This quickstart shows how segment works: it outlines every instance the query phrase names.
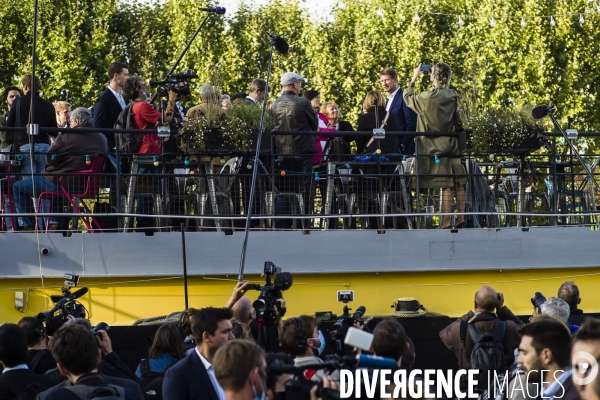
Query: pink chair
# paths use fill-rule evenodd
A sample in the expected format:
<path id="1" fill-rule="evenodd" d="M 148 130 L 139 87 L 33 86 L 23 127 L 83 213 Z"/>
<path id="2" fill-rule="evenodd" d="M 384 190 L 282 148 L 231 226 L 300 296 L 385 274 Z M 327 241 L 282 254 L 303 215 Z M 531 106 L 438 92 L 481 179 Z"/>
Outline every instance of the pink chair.
<path id="1" fill-rule="evenodd" d="M 79 194 L 70 193 L 63 183 L 63 176 L 59 177 L 58 185 L 62 192 L 42 192 L 38 199 L 37 210 L 41 209 L 43 199 L 47 196 L 50 200 L 50 210 L 51 206 L 52 198 L 61 197 L 66 197 L 73 208 L 75 213 L 82 214 L 81 219 L 91 234 L 96 230 L 104 232 L 95 217 L 91 216 L 93 222 L 97 228 L 94 229 L 82 212 L 80 206 L 77 205 L 76 199 L 79 199 L 79 202 L 83 207 L 88 215 L 92 213 L 83 200 L 96 198 L 99 192 L 100 186 L 100 173 L 102 173 L 106 155 L 95 155 L 91 161 L 91 165 L 89 170 L 82 170 L 73 172 L 73 174 L 89 175 L 87 177 L 85 191 Z M 48 231 L 50 218 L 46 218 L 45 226 L 46 233 Z"/>

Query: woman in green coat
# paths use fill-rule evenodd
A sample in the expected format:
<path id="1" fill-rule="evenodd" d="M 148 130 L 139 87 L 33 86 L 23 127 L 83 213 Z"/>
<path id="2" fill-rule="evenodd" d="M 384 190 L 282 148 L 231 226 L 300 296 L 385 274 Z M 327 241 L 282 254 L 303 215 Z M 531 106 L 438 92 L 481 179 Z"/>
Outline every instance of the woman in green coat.
<path id="1" fill-rule="evenodd" d="M 451 212 L 450 206 L 452 202 L 452 189 L 454 187 L 459 214 L 465 212 L 465 193 L 466 173 L 460 157 L 458 138 L 454 137 L 433 137 L 417 136 L 418 156 L 428 155 L 432 156 L 438 154 L 439 163 L 432 157 L 419 158 L 417 174 L 428 175 L 420 178 L 420 188 L 442 188 L 442 212 Z M 440 62 L 431 67 L 430 78 L 434 86 L 433 90 L 414 94 L 415 81 L 422 75 L 421 66 L 416 68 L 409 86 L 404 91 L 403 96 L 406 105 L 417 113 L 417 132 L 452 132 L 454 123 L 454 114 L 457 108 L 458 96 L 456 91 L 449 88 L 451 77 L 451 69 L 447 64 Z M 451 216 L 447 215 L 442 218 L 441 229 L 451 228 Z M 463 228 L 465 224 L 464 215 L 458 215 L 455 228 Z"/>

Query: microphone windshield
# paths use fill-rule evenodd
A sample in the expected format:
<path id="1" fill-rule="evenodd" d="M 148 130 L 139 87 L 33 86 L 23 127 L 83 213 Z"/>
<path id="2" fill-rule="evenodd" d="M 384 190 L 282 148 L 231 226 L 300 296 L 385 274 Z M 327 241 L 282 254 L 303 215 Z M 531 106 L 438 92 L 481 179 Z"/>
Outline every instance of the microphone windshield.
<path id="1" fill-rule="evenodd" d="M 272 34 L 269 33 L 270 41 L 270 42 L 280 54 L 287 54 L 289 51 L 289 46 L 287 42 L 282 37 Z"/>
<path id="2" fill-rule="evenodd" d="M 219 15 L 225 14 L 226 10 L 226 9 L 227 8 L 218 6 L 216 7 L 215 8 L 215 13 Z"/>
<path id="3" fill-rule="evenodd" d="M 284 291 L 284 290 L 288 290 L 292 285 L 293 281 L 292 275 L 288 272 L 282 272 L 278 274 L 277 275 L 275 279 L 274 284 L 274 285 Z"/>
<path id="4" fill-rule="evenodd" d="M 353 317 L 355 318 L 353 319 L 359 319 L 363 316 L 366 311 L 366 308 L 363 306 L 361 306 L 356 309 L 356 310 Z"/>
<path id="5" fill-rule="evenodd" d="M 87 287 L 83 287 L 72 294 L 71 297 L 72 299 L 76 299 L 84 295 L 88 292 L 88 288 Z"/>
<path id="6" fill-rule="evenodd" d="M 550 107 L 544 104 L 537 106 L 533 108 L 532 113 L 533 118 L 536 119 L 540 119 L 546 117 L 548 114 Z"/>

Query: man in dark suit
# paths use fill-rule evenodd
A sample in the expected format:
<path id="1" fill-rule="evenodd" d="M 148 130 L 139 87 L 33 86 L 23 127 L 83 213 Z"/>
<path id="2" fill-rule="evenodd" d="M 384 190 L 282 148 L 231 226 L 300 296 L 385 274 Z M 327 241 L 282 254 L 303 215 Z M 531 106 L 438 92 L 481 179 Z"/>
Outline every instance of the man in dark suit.
<path id="1" fill-rule="evenodd" d="M 249 105 L 262 105 L 265 96 L 266 88 L 266 81 L 261 79 L 254 79 L 250 86 L 250 92 L 248 96 L 244 99 L 243 103 Z"/>
<path id="2" fill-rule="evenodd" d="M 213 358 L 217 350 L 226 343 L 234 338 L 231 321 L 232 315 L 230 310 L 226 308 L 208 308 L 200 309 L 192 316 L 191 329 L 197 346 L 189 355 L 167 370 L 163 383 L 163 400 L 225 400 L 225 393 L 218 381 L 212 364 Z"/>
<path id="3" fill-rule="evenodd" d="M 573 384 L 571 364 L 571 336 L 565 324 L 555 319 L 547 317 L 519 328 L 521 339 L 519 347 L 519 354 L 517 362 L 521 364 L 527 375 L 528 383 L 536 383 L 541 390 L 539 398 L 548 399 L 579 400 L 580 396 Z"/>
<path id="4" fill-rule="evenodd" d="M 569 323 L 577 326 L 581 326 L 586 321 L 586 317 L 581 309 L 578 309 L 578 307 L 581 302 L 580 293 L 577 285 L 572 281 L 566 281 L 559 288 L 557 297 L 563 300 L 568 304 L 570 308 Z"/>
<path id="5" fill-rule="evenodd" d="M 417 114 L 409 108 L 404 101 L 402 89 L 398 86 L 398 76 L 396 71 L 392 68 L 384 68 L 380 74 L 380 80 L 383 89 L 387 92 L 386 111 L 397 117 L 399 124 L 399 130 L 412 132 L 416 131 Z M 414 138 L 409 135 L 404 137 L 399 137 L 400 150 L 402 154 L 413 155 L 415 151 L 414 146 Z"/>
<path id="6" fill-rule="evenodd" d="M 55 110 L 53 104 L 46 100 L 41 98 L 39 93 L 42 88 L 41 82 L 37 76 L 32 81 L 32 75 L 30 74 L 23 77 L 21 81 L 23 88 L 24 96 L 16 99 L 8 115 L 6 123 L 7 127 L 23 127 L 32 122 L 36 124 L 40 127 L 49 127 L 56 128 Z M 30 136 L 27 132 L 21 132 L 15 133 L 17 146 L 22 154 L 21 163 L 21 171 L 23 174 L 36 173 L 42 173 L 47 165 L 45 155 L 50 145 L 49 137 L 48 133 L 39 131 L 39 134 Z M 30 118 L 30 109 L 32 98 L 35 104 L 35 113 L 33 121 Z M 34 158 L 32 163 L 30 159 L 31 142 L 34 146 Z M 17 109 L 19 109 L 19 114 L 17 117 Z"/>
<path id="7" fill-rule="evenodd" d="M 27 367 L 26 363 L 27 347 L 27 338 L 24 331 L 15 324 L 5 324 L 0 327 L 0 362 L 4 369 L 0 377 L 0 400 L 13 400 L 20 394 L 26 391 L 26 387 L 36 382 L 38 386 L 37 392 L 44 390 L 58 383 L 59 381 L 45 376 L 37 375 Z"/>
<path id="8" fill-rule="evenodd" d="M 108 74 L 110 81 L 108 86 L 96 101 L 93 107 L 93 128 L 113 128 L 121 111 L 125 108 L 126 102 L 122 94 L 123 86 L 129 76 L 128 65 L 120 62 L 114 62 L 109 65 Z M 105 134 L 109 147 L 109 151 L 113 150 L 115 146 L 115 139 L 114 134 Z"/>

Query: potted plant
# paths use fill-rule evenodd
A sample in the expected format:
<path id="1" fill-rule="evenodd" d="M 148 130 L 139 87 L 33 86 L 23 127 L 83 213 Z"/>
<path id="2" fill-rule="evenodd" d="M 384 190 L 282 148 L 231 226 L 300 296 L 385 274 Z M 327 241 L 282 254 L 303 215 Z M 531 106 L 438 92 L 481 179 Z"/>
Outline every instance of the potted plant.
<path id="1" fill-rule="evenodd" d="M 222 135 L 226 144 L 236 149 L 246 152 L 256 148 L 257 133 L 259 131 L 262 108 L 255 105 L 249 105 L 241 103 L 233 105 L 231 109 L 226 112 L 224 119 L 221 124 Z M 273 127 L 273 118 L 270 110 L 266 110 L 263 126 L 263 132 L 267 133 L 271 131 Z M 264 149 L 268 146 L 269 136 L 265 135 L 262 140 L 263 144 L 260 148 Z"/>

